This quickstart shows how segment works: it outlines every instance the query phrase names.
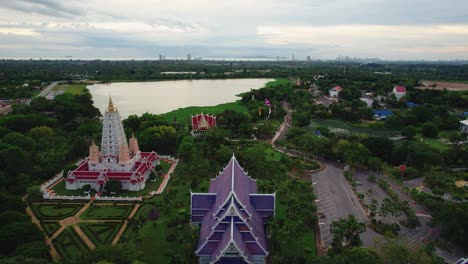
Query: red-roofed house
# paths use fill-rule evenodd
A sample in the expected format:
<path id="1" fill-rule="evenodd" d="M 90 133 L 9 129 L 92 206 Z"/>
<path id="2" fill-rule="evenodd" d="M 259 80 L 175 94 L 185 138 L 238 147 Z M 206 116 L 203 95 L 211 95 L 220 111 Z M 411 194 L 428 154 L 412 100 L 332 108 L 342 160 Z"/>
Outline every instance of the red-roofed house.
<path id="1" fill-rule="evenodd" d="M 339 86 L 336 86 L 332 88 L 329 91 L 329 96 L 332 97 L 337 97 L 339 96 L 339 92 L 343 90 L 343 88 Z"/>
<path id="2" fill-rule="evenodd" d="M 12 108 L 10 104 L 6 104 L 4 105 L 0 105 L 0 115 L 5 115 L 11 112 L 12 112 L 13 109 Z"/>
<path id="3" fill-rule="evenodd" d="M 398 101 L 399 100 L 406 95 L 406 87 L 402 86 L 395 86 L 392 92 L 396 97 Z"/>
<path id="4" fill-rule="evenodd" d="M 104 114 L 101 145 L 101 150 L 93 143 L 89 149 L 89 157 L 84 161 L 74 171 L 69 171 L 66 180 L 66 188 L 70 190 L 81 189 L 83 186 L 88 184 L 97 191 L 102 191 L 106 184 L 110 180 L 116 180 L 120 182 L 123 190 L 136 191 L 144 189 L 146 181 L 156 165 L 159 165 L 159 157 L 156 152 L 140 152 L 137 139 L 132 135 L 128 143 L 125 134 L 117 108 L 114 107 L 111 99 L 109 99 L 109 105 Z"/>

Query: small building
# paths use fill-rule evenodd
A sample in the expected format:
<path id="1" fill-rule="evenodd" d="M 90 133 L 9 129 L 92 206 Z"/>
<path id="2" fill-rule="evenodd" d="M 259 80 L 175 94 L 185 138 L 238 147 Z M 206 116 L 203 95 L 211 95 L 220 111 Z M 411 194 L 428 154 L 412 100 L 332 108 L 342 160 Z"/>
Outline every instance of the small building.
<path id="1" fill-rule="evenodd" d="M 329 91 L 329 96 L 332 97 L 338 97 L 340 92 L 344 89 L 343 88 L 339 86 L 336 86 L 332 88 Z"/>
<path id="2" fill-rule="evenodd" d="M 200 235 L 196 251 L 200 264 L 210 264 L 253 263 L 257 264 L 266 263 L 266 258 L 269 254 L 267 246 L 266 230 L 265 225 L 275 214 L 275 194 L 257 194 L 257 181 L 248 176 L 240 166 L 234 154 L 229 163 L 217 177 L 211 180 L 208 193 L 191 193 L 191 224 L 201 224 Z"/>
<path id="3" fill-rule="evenodd" d="M 0 116 L 2 115 L 6 115 L 14 110 L 12 109 L 11 104 L 2 104 L 4 105 L 0 105 Z"/>
<path id="4" fill-rule="evenodd" d="M 111 98 L 109 98 L 109 104 L 104 114 L 102 132 L 101 149 L 93 143 L 89 149 L 89 156 L 74 170 L 68 172 L 66 179 L 66 189 L 71 190 L 81 189 L 85 185 L 89 184 L 94 189 L 99 192 L 103 191 L 106 184 L 109 180 L 116 180 L 120 182 L 123 190 L 136 191 L 143 190 L 151 172 L 159 163 L 159 157 L 156 152 L 140 152 L 137 139 L 132 135 L 127 144 L 127 140 L 118 110 L 113 104 Z"/>
<path id="5" fill-rule="evenodd" d="M 209 129 L 215 126 L 216 126 L 216 116 L 207 114 L 202 113 L 191 117 L 192 125 L 192 130 L 191 134 L 194 136 L 203 134 Z"/>
<path id="6" fill-rule="evenodd" d="M 396 97 L 398 101 L 399 100 L 403 97 L 406 96 L 406 87 L 404 86 L 395 86 L 392 92 Z"/>
<path id="7" fill-rule="evenodd" d="M 369 108 L 373 108 L 372 107 L 374 100 L 373 98 L 367 97 L 361 97 L 360 100 L 365 103 L 367 104 L 365 105 Z"/>
<path id="8" fill-rule="evenodd" d="M 460 132 L 465 133 L 467 133 L 468 135 L 468 119 L 466 120 L 464 120 L 460 121 Z"/>
<path id="9" fill-rule="evenodd" d="M 385 109 L 378 109 L 380 110 L 375 110 L 373 111 L 374 115 L 374 118 L 377 120 L 383 120 L 393 115 L 393 112 L 391 110 Z"/>

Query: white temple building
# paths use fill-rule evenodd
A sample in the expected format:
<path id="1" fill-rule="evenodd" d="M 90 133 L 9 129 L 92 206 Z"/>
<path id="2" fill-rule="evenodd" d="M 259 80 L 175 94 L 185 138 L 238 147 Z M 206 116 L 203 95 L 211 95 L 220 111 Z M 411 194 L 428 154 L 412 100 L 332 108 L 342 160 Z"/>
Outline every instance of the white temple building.
<path id="1" fill-rule="evenodd" d="M 118 110 L 114 106 L 111 98 L 109 98 L 109 104 L 104 114 L 103 123 L 101 145 L 101 151 L 93 142 L 89 149 L 89 156 L 74 170 L 68 173 L 66 181 L 66 188 L 70 190 L 74 190 L 82 188 L 85 184 L 90 184 L 92 188 L 99 192 L 102 191 L 106 183 L 110 180 L 119 180 L 123 190 L 138 191 L 144 189 L 146 180 L 148 179 L 150 174 L 159 163 L 159 158 L 156 152 L 140 152 L 137 139 L 133 136 L 129 139 L 128 144 Z"/>

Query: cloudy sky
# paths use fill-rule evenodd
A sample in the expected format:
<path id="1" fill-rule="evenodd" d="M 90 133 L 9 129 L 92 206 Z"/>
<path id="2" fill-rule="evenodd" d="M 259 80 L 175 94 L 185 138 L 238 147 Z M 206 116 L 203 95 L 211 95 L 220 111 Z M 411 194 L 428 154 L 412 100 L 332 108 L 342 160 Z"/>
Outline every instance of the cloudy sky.
<path id="1" fill-rule="evenodd" d="M 330 59 L 343 55 L 354 57 L 378 57 L 384 59 L 468 59 L 468 0 L 447 0 L 443 1 L 425 0 L 284 0 L 131 0 L 0 0 L 0 58 L 47 58 L 71 56 L 78 58 L 134 58 L 157 57 L 159 53 L 169 57 L 181 57 L 190 52 L 193 57 L 288 56 L 295 54 L 296 58 L 303 58 L 308 55 L 313 58 Z"/>

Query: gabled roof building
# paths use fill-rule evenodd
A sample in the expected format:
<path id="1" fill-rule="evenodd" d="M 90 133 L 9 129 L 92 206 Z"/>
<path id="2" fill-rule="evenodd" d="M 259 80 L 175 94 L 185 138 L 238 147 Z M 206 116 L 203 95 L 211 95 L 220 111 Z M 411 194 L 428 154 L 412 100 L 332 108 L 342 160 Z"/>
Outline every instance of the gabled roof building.
<path id="1" fill-rule="evenodd" d="M 407 91 L 405 86 L 395 86 L 393 90 L 392 89 L 392 93 L 396 96 L 397 100 L 399 100 L 403 97 L 406 96 L 406 91 Z"/>
<path id="2" fill-rule="evenodd" d="M 83 160 L 75 170 L 69 171 L 66 180 L 66 188 L 70 190 L 74 190 L 82 188 L 85 184 L 90 184 L 92 188 L 99 192 L 102 191 L 106 184 L 110 180 L 119 180 L 123 190 L 137 191 L 141 190 L 145 187 L 145 183 L 151 172 L 159 162 L 159 157 L 156 152 L 142 152 L 139 150 L 138 141 L 133 135 L 129 140 L 128 144 L 118 110 L 114 106 L 111 98 L 109 98 L 109 104 L 104 114 L 103 123 L 101 145 L 101 149 L 97 146 L 93 142 L 89 149 L 89 155 L 87 159 Z"/>
<path id="3" fill-rule="evenodd" d="M 201 113 L 191 117 L 192 132 L 191 133 L 193 136 L 203 134 L 209 129 L 215 126 L 216 126 L 216 116 L 212 115 L 206 114 Z"/>
<path id="4" fill-rule="evenodd" d="M 332 88 L 329 91 L 329 96 L 332 97 L 338 97 L 340 92 L 344 89 L 343 88 L 339 86 L 336 86 Z"/>
<path id="5" fill-rule="evenodd" d="M 208 193 L 191 193 L 191 223 L 196 224 L 201 224 L 200 233 L 196 253 L 199 257 L 199 263 L 203 264 L 214 263 L 220 264 L 265 263 L 265 258 L 269 255 L 266 236 L 265 225 L 275 214 L 275 194 L 257 194 L 257 182 L 245 173 L 234 156 L 233 156 L 228 164 L 218 176 L 211 180 Z"/>

